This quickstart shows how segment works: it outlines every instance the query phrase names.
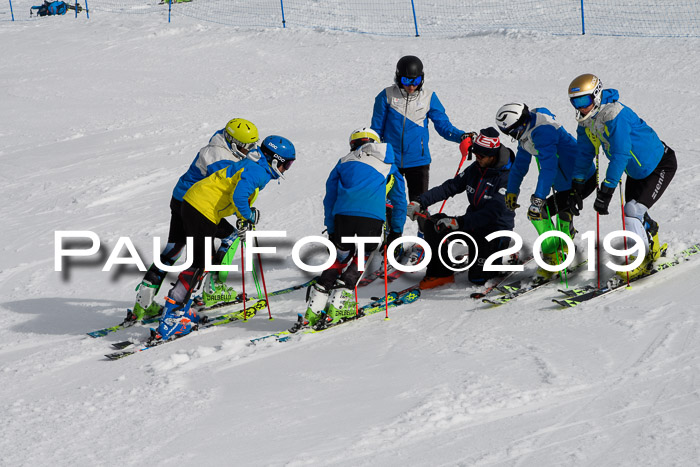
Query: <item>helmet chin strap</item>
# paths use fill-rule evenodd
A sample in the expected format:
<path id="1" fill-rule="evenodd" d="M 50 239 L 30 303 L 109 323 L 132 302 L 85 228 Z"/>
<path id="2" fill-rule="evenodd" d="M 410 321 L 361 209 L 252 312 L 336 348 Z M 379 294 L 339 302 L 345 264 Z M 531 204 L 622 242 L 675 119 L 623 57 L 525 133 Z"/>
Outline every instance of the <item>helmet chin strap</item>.
<path id="1" fill-rule="evenodd" d="M 278 179 L 286 180 L 286 179 L 283 173 L 279 170 L 278 165 L 278 161 L 274 159 L 271 165 L 272 170 L 278 175 Z"/>
<path id="2" fill-rule="evenodd" d="M 600 108 L 600 106 L 594 106 L 589 113 L 584 116 L 581 114 L 580 110 L 576 110 L 576 118 L 577 122 L 583 122 L 595 116 L 599 112 Z"/>

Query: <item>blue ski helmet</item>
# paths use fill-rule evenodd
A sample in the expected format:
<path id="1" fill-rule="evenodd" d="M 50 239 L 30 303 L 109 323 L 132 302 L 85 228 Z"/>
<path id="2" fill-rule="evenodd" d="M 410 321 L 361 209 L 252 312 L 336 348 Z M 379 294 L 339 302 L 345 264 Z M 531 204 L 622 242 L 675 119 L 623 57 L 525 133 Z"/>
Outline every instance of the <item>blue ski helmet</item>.
<path id="1" fill-rule="evenodd" d="M 276 176 L 273 177 L 276 179 L 280 177 L 284 178 L 283 173 L 289 169 L 296 158 L 295 148 L 292 142 L 286 138 L 276 135 L 272 135 L 265 138 L 260 148 L 261 151 Z"/>

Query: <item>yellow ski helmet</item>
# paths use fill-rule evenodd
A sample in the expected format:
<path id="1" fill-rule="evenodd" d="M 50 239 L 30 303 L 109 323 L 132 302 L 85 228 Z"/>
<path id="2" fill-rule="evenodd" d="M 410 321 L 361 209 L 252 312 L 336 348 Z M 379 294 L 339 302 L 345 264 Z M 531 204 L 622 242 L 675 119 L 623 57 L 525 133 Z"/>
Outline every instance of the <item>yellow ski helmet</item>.
<path id="1" fill-rule="evenodd" d="M 240 118 L 234 118 L 228 122 L 224 130 L 224 134 L 226 141 L 230 144 L 232 152 L 240 157 L 245 158 L 248 153 L 256 148 L 259 135 L 257 127 L 250 121 Z"/>

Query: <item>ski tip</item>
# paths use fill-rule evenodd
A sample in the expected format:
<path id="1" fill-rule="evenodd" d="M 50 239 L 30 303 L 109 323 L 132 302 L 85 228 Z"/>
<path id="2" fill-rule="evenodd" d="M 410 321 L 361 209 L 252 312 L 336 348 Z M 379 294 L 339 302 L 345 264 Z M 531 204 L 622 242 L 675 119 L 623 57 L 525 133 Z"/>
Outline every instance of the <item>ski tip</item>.
<path id="1" fill-rule="evenodd" d="M 553 302 L 564 308 L 570 308 L 574 307 L 580 303 L 578 301 L 567 299 L 568 300 L 552 299 L 552 303 Z"/>
<path id="2" fill-rule="evenodd" d="M 477 292 L 470 294 L 470 298 L 475 299 L 481 299 L 485 297 L 486 295 L 483 293 Z"/>
<path id="3" fill-rule="evenodd" d="M 93 338 L 103 337 L 107 335 L 108 333 L 104 331 L 95 331 L 91 332 L 85 333 L 89 336 Z"/>
<path id="4" fill-rule="evenodd" d="M 115 352 L 117 353 L 106 354 L 105 357 L 109 360 L 117 360 L 131 355 L 136 352 Z"/>
<path id="5" fill-rule="evenodd" d="M 122 350 L 127 347 L 131 346 L 133 343 L 130 341 L 121 341 L 123 342 L 118 342 L 110 344 L 116 349 L 121 350 Z"/>

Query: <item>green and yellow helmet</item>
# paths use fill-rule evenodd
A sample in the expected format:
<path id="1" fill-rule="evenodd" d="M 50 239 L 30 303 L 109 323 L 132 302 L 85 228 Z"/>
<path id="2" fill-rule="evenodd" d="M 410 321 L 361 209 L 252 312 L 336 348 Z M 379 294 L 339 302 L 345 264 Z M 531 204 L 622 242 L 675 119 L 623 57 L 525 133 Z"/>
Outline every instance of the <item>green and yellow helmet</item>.
<path id="1" fill-rule="evenodd" d="M 596 114 L 600 108 L 602 93 L 602 83 L 598 77 L 592 74 L 583 74 L 574 79 L 569 86 L 568 93 L 570 101 L 576 110 L 576 120 L 581 122 Z M 594 103 L 593 109 L 585 115 L 582 115 L 580 110 L 588 107 Z"/>
<path id="2" fill-rule="evenodd" d="M 240 118 L 234 118 L 228 122 L 224 130 L 224 135 L 226 140 L 229 144 L 233 153 L 240 157 L 245 158 L 248 153 L 256 148 L 259 137 L 259 133 L 257 127 L 250 121 Z"/>

